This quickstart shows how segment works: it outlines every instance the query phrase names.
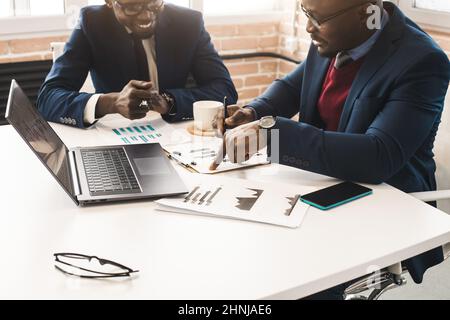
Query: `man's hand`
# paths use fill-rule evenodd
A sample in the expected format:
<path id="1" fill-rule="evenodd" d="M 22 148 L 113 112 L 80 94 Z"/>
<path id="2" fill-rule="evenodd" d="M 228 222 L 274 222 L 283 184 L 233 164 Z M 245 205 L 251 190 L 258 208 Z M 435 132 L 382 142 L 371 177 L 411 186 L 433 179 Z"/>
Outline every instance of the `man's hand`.
<path id="1" fill-rule="evenodd" d="M 107 114 L 118 113 L 131 120 L 143 119 L 150 110 L 154 110 L 162 114 L 165 114 L 169 112 L 169 108 L 165 99 L 160 96 L 158 92 L 154 91 L 152 83 L 150 82 L 131 80 L 122 90 L 120 93 L 112 93 L 101 95 L 97 103 L 96 110 L 96 118 L 101 118 Z M 146 105 L 143 101 L 147 101 Z"/>
<path id="2" fill-rule="evenodd" d="M 154 91 L 153 90 L 151 98 L 147 101 L 150 103 L 150 110 L 156 111 L 162 115 L 169 113 L 169 106 L 167 102 L 158 92 Z"/>
<path id="3" fill-rule="evenodd" d="M 222 150 L 219 151 L 217 157 L 210 167 L 210 170 L 216 170 L 227 154 L 231 163 L 241 163 L 247 161 L 260 150 L 267 146 L 267 131 L 260 129 L 258 120 L 250 123 L 240 126 L 232 130 L 226 132 L 223 141 Z"/>
<path id="4" fill-rule="evenodd" d="M 225 132 L 225 128 L 234 128 L 241 125 L 246 124 L 255 120 L 254 118 L 254 114 L 252 110 L 248 108 L 243 108 L 238 105 L 229 105 L 227 108 L 228 118 L 224 120 L 224 113 L 222 109 L 217 113 L 213 121 L 213 128 L 217 129 L 219 133 L 223 136 Z"/>

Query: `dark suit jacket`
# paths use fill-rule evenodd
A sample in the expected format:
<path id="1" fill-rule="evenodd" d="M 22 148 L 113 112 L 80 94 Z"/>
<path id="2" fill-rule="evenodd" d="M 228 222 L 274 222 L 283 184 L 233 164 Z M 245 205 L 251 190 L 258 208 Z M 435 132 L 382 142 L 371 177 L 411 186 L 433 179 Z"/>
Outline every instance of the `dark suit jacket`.
<path id="1" fill-rule="evenodd" d="M 433 157 L 433 145 L 440 121 L 446 93 L 449 85 L 450 69 L 447 56 L 426 33 L 410 20 L 393 4 L 385 2 L 385 8 L 390 14 L 390 21 L 377 42 L 368 54 L 354 82 L 344 107 L 337 132 L 325 132 L 316 107 L 330 60 L 320 56 L 313 45 L 305 62 L 283 79 L 275 82 L 261 97 L 250 103 L 259 117 L 270 115 L 278 116 L 275 128 L 280 130 L 280 163 L 345 180 L 376 184 L 384 182 L 406 192 L 430 191 L 436 189 L 435 173 L 436 167 Z M 440 248 L 406 262 L 415 281 L 420 283 L 425 269 L 442 261 L 442 251 Z M 300 111 L 300 122 L 289 120 Z"/>
<path id="2" fill-rule="evenodd" d="M 65 47 L 64 54 L 56 61 L 40 91 L 37 103 L 39 110 L 47 120 L 61 123 L 64 118 L 76 121 L 76 126 L 83 127 L 83 114 L 86 103 L 92 95 L 78 92 L 82 86 L 90 70 L 96 93 L 120 92 L 129 81 L 137 78 L 137 66 L 131 37 L 123 26 L 118 23 L 112 10 L 103 5 L 82 8 L 79 22 Z M 170 121 L 186 120 L 192 118 L 192 104 L 199 100 L 211 100 L 222 101 L 226 95 L 230 104 L 236 102 L 237 94 L 228 71 L 212 45 L 210 37 L 205 29 L 201 13 L 189 9 L 167 4 L 161 15 L 155 32 L 156 52 L 160 91 L 171 94 L 176 100 L 177 114 L 173 117 L 164 117 Z M 193 76 L 197 86 L 189 89 L 185 88 L 189 75 Z"/>

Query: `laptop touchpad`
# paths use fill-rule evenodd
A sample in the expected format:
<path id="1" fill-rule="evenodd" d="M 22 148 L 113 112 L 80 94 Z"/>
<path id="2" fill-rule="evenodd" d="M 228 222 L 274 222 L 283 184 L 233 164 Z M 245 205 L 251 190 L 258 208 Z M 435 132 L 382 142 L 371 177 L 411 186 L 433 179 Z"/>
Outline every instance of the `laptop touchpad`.
<path id="1" fill-rule="evenodd" d="M 133 159 L 138 171 L 141 176 L 160 175 L 166 175 L 171 173 L 171 172 L 164 158 L 160 157 L 152 157 L 150 158 L 137 158 Z"/>

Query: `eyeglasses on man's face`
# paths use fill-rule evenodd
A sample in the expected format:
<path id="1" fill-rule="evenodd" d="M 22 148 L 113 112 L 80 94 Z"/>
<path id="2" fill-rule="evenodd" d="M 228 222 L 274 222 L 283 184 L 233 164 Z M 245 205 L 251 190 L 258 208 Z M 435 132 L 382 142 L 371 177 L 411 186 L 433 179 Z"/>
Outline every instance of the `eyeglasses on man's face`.
<path id="1" fill-rule="evenodd" d="M 74 253 L 54 253 L 55 261 L 55 268 L 66 274 L 83 278 L 98 279 L 107 278 L 130 277 L 132 274 L 140 272 L 113 261 L 92 256 Z"/>
<path id="2" fill-rule="evenodd" d="M 371 1 L 366 1 L 368 2 L 357 4 L 339 11 L 333 14 L 326 17 L 322 18 L 321 19 L 317 18 L 301 4 L 301 8 L 306 17 L 310 20 L 314 27 L 319 28 L 326 22 L 336 18 L 348 12 L 353 9 L 361 6 L 367 3 L 371 3 Z"/>
<path id="3" fill-rule="evenodd" d="M 119 1 L 114 1 L 114 4 L 117 5 L 126 16 L 136 16 L 143 12 L 145 10 L 149 11 L 154 15 L 158 15 L 162 10 L 164 6 L 164 1 L 145 1 L 133 3 L 123 3 Z"/>

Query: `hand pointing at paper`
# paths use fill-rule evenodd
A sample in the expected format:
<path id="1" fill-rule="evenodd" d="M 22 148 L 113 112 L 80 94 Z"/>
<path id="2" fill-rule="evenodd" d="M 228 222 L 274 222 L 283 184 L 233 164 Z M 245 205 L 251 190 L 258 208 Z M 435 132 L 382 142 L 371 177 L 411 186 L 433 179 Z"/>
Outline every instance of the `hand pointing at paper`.
<path id="1" fill-rule="evenodd" d="M 231 129 L 241 125 L 249 123 L 255 120 L 255 116 L 253 110 L 249 108 L 244 108 L 238 105 L 228 105 L 227 108 L 227 112 L 229 116 L 228 118 L 224 119 L 224 113 L 221 111 L 218 112 L 213 122 L 213 128 L 218 129 L 218 132 L 223 136 L 227 128 Z"/>
<path id="2" fill-rule="evenodd" d="M 222 149 L 216 154 L 218 154 L 216 158 L 209 168 L 213 171 L 216 170 L 227 154 L 231 163 L 242 163 L 248 160 L 260 150 L 265 148 L 267 145 L 267 130 L 260 128 L 259 121 L 255 121 L 240 126 L 234 129 L 228 131 L 224 134 Z M 253 114 L 252 110 L 249 111 Z"/>

